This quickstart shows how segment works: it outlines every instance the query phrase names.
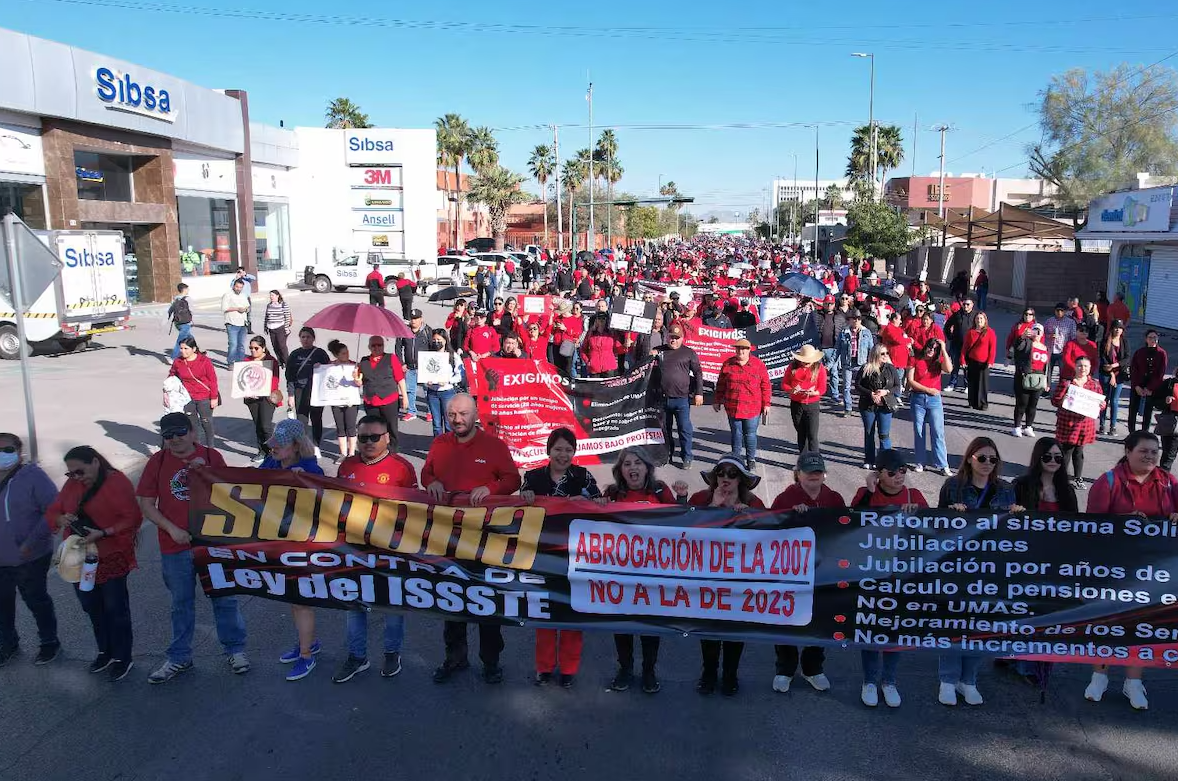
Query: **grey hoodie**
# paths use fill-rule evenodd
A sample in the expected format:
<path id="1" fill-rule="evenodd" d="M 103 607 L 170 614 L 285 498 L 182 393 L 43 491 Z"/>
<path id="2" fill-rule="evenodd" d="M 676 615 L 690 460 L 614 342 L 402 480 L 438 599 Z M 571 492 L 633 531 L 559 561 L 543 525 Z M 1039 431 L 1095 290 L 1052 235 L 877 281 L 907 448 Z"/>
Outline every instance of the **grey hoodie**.
<path id="1" fill-rule="evenodd" d="M 45 519 L 45 513 L 58 494 L 57 488 L 45 472 L 37 465 L 27 463 L 20 466 L 0 494 L 0 566 L 7 567 L 16 566 L 52 553 L 53 548 L 53 535 Z M 21 545 L 28 545 L 29 551 L 27 556 L 22 557 L 20 551 Z"/>

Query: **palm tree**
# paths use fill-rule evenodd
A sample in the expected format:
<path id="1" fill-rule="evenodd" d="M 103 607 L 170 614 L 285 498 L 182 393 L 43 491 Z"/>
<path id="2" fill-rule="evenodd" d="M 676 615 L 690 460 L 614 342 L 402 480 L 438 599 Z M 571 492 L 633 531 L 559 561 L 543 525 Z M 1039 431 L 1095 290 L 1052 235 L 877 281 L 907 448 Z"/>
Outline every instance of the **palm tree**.
<path id="1" fill-rule="evenodd" d="M 904 158 L 904 142 L 900 127 L 895 125 L 876 126 L 876 159 L 879 170 L 879 180 L 881 184 L 886 180 L 886 173 L 899 167 Z"/>
<path id="2" fill-rule="evenodd" d="M 573 226 L 575 222 L 574 207 L 574 194 L 580 189 L 588 175 L 588 168 L 579 155 L 563 162 L 561 178 L 568 194 L 569 203 L 568 210 L 569 220 L 570 248 L 574 248 L 575 240 L 573 233 Z"/>
<path id="3" fill-rule="evenodd" d="M 327 121 L 326 127 L 338 129 L 357 128 L 361 129 L 373 127 L 367 115 L 361 112 L 358 106 L 349 99 L 344 97 L 340 97 L 329 102 L 325 114 Z"/>
<path id="4" fill-rule="evenodd" d="M 497 167 L 499 162 L 498 144 L 490 128 L 483 126 L 472 129 L 470 136 L 470 147 L 467 158 L 472 169 L 479 174 Z"/>
<path id="5" fill-rule="evenodd" d="M 544 212 L 544 240 L 547 247 L 549 239 L 547 199 L 547 190 L 546 185 L 548 178 L 554 174 L 556 169 L 556 162 L 551 148 L 543 143 L 535 147 L 528 162 L 529 173 L 540 184 L 541 198 L 545 205 Z"/>
<path id="6" fill-rule="evenodd" d="M 618 144 L 615 132 L 611 128 L 602 131 L 593 154 L 599 165 L 600 174 L 606 181 L 608 185 L 608 199 L 610 204 L 607 208 L 607 233 L 612 237 L 612 206 L 614 185 L 622 178 L 623 170 L 617 158 Z"/>
<path id="7" fill-rule="evenodd" d="M 876 171 L 871 171 L 871 139 L 869 126 L 864 125 L 856 128 L 852 137 L 851 148 L 845 173 L 852 183 L 857 182 L 871 183 L 877 179 L 881 183 L 885 180 L 887 171 L 897 168 L 904 158 L 904 144 L 900 127 L 894 125 L 876 125 L 875 151 Z"/>
<path id="8" fill-rule="evenodd" d="M 482 171 L 470 180 L 470 200 L 487 205 L 492 232 L 497 250 L 502 250 L 505 242 L 506 223 L 507 213 L 512 205 L 525 202 L 528 197 L 518 188 L 525 178 L 497 164 Z"/>
<path id="9" fill-rule="evenodd" d="M 464 159 L 471 151 L 471 131 L 468 122 L 457 114 L 451 113 L 435 120 L 435 126 L 437 138 L 437 161 L 439 166 L 445 168 L 453 167 L 455 187 L 453 191 L 455 228 L 454 232 L 455 248 L 460 250 L 462 245 L 461 228 L 461 189 L 460 170 Z"/>
<path id="10" fill-rule="evenodd" d="M 871 182 L 871 156 L 870 127 L 865 125 L 855 129 L 851 141 L 851 151 L 849 156 L 845 173 L 850 182 Z"/>

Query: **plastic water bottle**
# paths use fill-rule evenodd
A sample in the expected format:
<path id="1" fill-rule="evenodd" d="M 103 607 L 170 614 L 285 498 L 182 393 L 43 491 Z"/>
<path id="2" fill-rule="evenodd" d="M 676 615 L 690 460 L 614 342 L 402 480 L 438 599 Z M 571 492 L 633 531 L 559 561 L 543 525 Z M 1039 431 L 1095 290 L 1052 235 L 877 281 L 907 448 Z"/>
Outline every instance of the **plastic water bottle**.
<path id="1" fill-rule="evenodd" d="M 87 592 L 92 591 L 95 585 L 97 569 L 98 569 L 98 557 L 97 553 L 88 551 L 85 557 L 81 573 L 81 578 L 78 585 L 80 591 Z"/>

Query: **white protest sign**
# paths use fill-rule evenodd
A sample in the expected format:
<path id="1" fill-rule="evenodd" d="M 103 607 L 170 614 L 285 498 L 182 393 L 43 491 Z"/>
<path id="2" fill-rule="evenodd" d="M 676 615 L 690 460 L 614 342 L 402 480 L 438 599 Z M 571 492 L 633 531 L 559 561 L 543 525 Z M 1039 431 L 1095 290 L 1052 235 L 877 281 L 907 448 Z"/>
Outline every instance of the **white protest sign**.
<path id="1" fill-rule="evenodd" d="M 314 367 L 311 390 L 311 405 L 316 407 L 339 406 L 358 406 L 362 402 L 360 383 L 354 379 L 355 364 L 321 364 Z"/>
<path id="2" fill-rule="evenodd" d="M 419 384 L 448 384 L 453 382 L 454 372 L 454 367 L 451 366 L 449 353 L 445 351 L 419 351 L 418 356 L 418 362 L 417 379 Z"/>
<path id="3" fill-rule="evenodd" d="M 1105 398 L 1102 394 L 1085 389 L 1070 383 L 1062 404 L 1063 408 L 1077 414 L 1094 419 L 1099 418 L 1101 406 Z"/>
<path id="4" fill-rule="evenodd" d="M 245 398 L 268 397 L 271 392 L 273 380 L 273 374 L 267 362 L 259 361 L 243 361 L 232 364 L 231 373 L 231 398 Z"/>

